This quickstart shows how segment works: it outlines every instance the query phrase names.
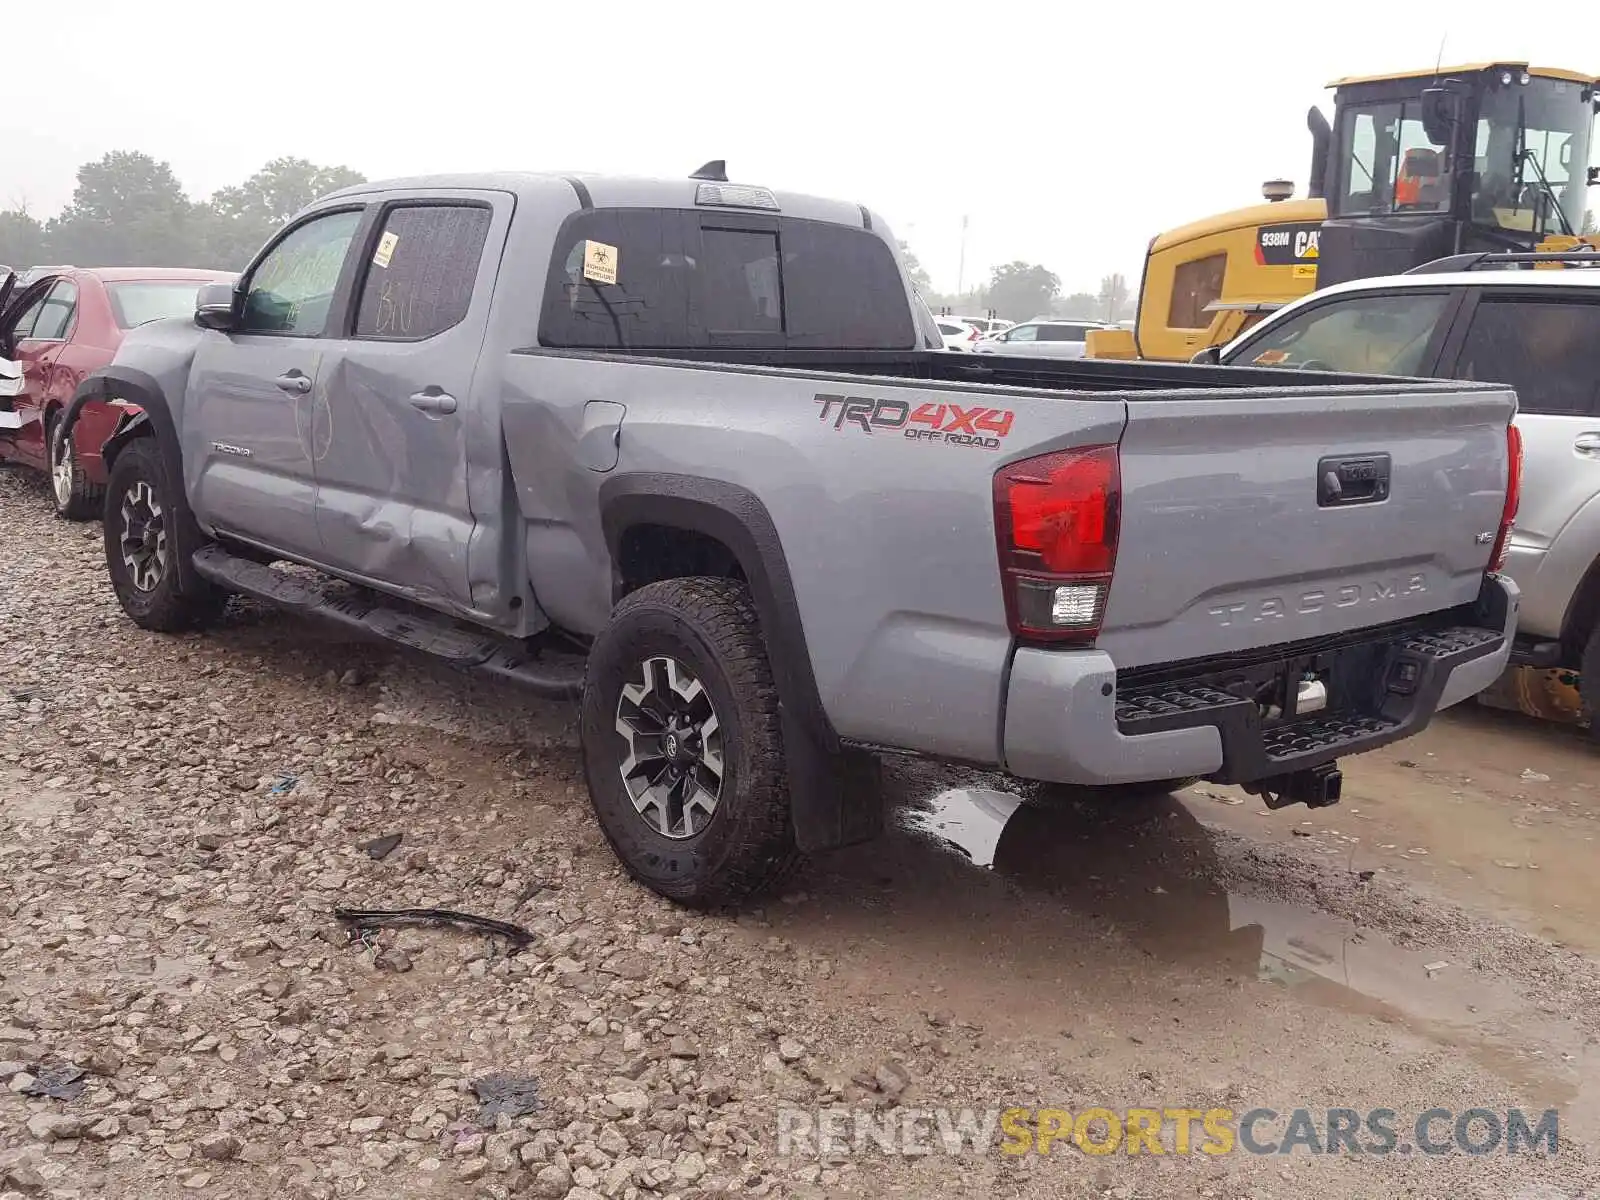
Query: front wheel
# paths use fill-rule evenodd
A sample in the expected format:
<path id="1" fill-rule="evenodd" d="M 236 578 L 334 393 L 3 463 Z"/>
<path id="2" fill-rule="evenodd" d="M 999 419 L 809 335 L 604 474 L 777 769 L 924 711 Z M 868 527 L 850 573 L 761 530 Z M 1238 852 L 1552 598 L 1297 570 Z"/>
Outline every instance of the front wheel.
<path id="1" fill-rule="evenodd" d="M 799 860 L 793 837 L 777 692 L 748 589 L 737 581 L 715 578 L 685 578 L 652 583 L 625 597 L 591 648 L 582 703 L 582 753 L 590 799 L 603 832 L 628 873 L 659 894 L 690 907 L 737 905 L 776 886 Z"/>
<path id="2" fill-rule="evenodd" d="M 46 431 L 52 498 L 56 514 L 65 520 L 84 521 L 100 514 L 104 500 L 104 488 L 91 483 L 78 460 L 71 436 L 60 436 L 60 419 L 56 417 L 51 419 Z"/>
<path id="3" fill-rule="evenodd" d="M 105 552 L 112 585 L 121 607 L 138 626 L 155 631 L 174 632 L 201 627 L 218 617 L 226 601 L 225 594 L 200 580 L 189 590 L 182 589 L 177 560 L 175 481 L 171 481 L 153 440 L 143 437 L 128 444 L 115 459 L 109 478 L 103 524 Z"/>

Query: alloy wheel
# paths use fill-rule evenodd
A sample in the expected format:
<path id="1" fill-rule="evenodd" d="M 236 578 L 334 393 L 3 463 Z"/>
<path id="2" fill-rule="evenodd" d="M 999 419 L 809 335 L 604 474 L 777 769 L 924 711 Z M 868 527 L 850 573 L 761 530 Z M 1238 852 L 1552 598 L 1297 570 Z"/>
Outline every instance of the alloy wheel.
<path id="1" fill-rule="evenodd" d="M 57 507 L 65 510 L 72 501 L 74 477 L 73 451 L 70 437 L 59 437 L 53 429 L 50 434 L 49 458 L 53 492 Z"/>
<path id="2" fill-rule="evenodd" d="M 138 480 L 125 492 L 120 508 L 122 561 L 128 568 L 131 581 L 140 592 L 151 592 L 159 586 L 166 572 L 168 547 L 163 509 L 148 481 Z"/>
<path id="3" fill-rule="evenodd" d="M 629 747 L 619 769 L 627 793 L 641 819 L 658 834 L 678 841 L 702 832 L 714 816 L 722 792 L 724 777 L 722 733 L 719 717 L 704 686 L 681 662 L 667 656 L 653 656 L 640 663 L 633 680 L 624 685 L 618 700 L 615 727 Z"/>

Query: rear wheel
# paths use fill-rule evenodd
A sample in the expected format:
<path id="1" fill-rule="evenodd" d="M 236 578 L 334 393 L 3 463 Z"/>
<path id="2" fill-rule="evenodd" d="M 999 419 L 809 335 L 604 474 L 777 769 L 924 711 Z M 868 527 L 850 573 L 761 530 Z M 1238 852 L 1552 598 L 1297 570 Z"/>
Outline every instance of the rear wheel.
<path id="1" fill-rule="evenodd" d="M 71 436 L 59 438 L 60 417 L 55 415 L 49 422 L 46 433 L 52 497 L 56 514 L 64 519 L 76 521 L 88 520 L 100 514 L 104 501 L 105 489 L 90 482 L 77 457 Z"/>
<path id="2" fill-rule="evenodd" d="M 624 598 L 590 650 L 582 707 L 582 751 L 590 799 L 603 832 L 630 875 L 665 897 L 696 908 L 741 903 L 777 885 L 799 860 L 792 831 L 777 693 L 748 590 L 733 580 L 687 577 L 650 584 Z"/>
<path id="3" fill-rule="evenodd" d="M 198 628 L 216 619 L 226 602 L 226 594 L 197 579 L 192 590 L 182 590 L 178 569 L 174 487 L 153 440 L 144 437 L 128 444 L 115 459 L 108 484 L 108 500 L 103 518 L 104 543 L 109 573 L 119 603 L 130 618 L 144 629 L 169 632 Z"/>

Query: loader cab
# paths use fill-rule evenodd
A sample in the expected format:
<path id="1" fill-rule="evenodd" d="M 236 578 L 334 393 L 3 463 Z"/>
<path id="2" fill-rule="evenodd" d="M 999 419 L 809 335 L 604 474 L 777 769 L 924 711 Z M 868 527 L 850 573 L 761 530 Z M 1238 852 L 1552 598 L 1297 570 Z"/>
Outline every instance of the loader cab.
<path id="1" fill-rule="evenodd" d="M 1584 225 L 1597 99 L 1596 80 L 1592 75 L 1513 64 L 1487 64 L 1377 78 L 1339 80 L 1335 84 L 1335 114 L 1325 173 L 1327 216 L 1321 231 L 1317 286 L 1403 272 L 1443 256 L 1476 251 L 1530 251 L 1549 237 L 1580 234 Z"/>

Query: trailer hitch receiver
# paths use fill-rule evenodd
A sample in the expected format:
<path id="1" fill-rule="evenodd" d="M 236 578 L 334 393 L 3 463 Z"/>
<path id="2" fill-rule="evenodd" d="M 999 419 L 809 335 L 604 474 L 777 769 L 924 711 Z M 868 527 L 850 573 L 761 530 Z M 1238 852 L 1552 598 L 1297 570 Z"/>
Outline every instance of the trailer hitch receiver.
<path id="1" fill-rule="evenodd" d="M 1332 806 L 1340 801 L 1342 789 L 1342 773 L 1334 762 L 1283 775 L 1268 777 L 1241 785 L 1247 793 L 1260 796 L 1268 809 L 1275 810 L 1301 803 L 1312 809 Z"/>

